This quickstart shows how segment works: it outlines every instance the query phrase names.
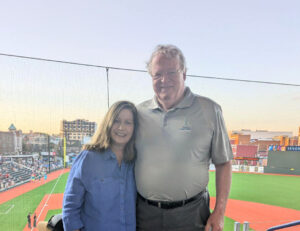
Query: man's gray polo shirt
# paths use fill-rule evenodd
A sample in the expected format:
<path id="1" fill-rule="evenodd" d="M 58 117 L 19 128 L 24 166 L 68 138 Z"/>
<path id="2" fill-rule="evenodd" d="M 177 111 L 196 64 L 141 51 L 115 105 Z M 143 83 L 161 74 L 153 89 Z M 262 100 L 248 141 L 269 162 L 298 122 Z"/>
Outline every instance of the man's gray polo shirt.
<path id="1" fill-rule="evenodd" d="M 168 201 L 172 201 L 183 200 L 194 196 L 206 188 L 209 177 L 208 173 L 210 158 L 214 164 L 221 164 L 229 161 L 233 158 L 231 147 L 222 115 L 221 107 L 210 99 L 192 93 L 188 87 L 186 87 L 184 97 L 178 105 L 166 112 L 161 109 L 158 104 L 155 97 L 138 105 L 139 119 L 139 126 L 136 143 L 138 153 L 135 168 L 135 175 L 138 192 L 144 197 L 151 200 Z"/>

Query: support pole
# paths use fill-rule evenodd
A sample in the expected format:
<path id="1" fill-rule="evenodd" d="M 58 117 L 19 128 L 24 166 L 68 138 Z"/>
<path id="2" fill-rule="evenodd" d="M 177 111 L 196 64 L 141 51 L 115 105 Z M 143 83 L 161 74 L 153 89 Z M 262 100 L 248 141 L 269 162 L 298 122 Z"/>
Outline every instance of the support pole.
<path id="1" fill-rule="evenodd" d="M 245 221 L 243 225 L 243 231 L 249 231 L 249 222 Z"/>
<path id="2" fill-rule="evenodd" d="M 64 168 L 66 168 L 66 138 L 64 135 L 63 142 L 63 156 Z"/>
<path id="3" fill-rule="evenodd" d="M 48 164 L 49 162 L 48 167 L 48 173 L 50 173 L 50 137 L 47 133 L 48 143 Z"/>
<path id="4" fill-rule="evenodd" d="M 109 99 L 109 69 L 110 68 L 106 67 L 107 81 L 107 97 L 108 109 L 110 104 Z"/>
<path id="5" fill-rule="evenodd" d="M 235 222 L 234 225 L 234 231 L 240 231 L 240 223 L 239 222 Z"/>

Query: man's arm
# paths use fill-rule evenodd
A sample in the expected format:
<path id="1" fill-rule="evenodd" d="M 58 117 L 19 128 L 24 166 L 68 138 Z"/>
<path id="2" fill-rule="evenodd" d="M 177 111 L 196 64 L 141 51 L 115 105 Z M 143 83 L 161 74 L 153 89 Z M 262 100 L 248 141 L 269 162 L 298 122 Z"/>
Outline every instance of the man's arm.
<path id="1" fill-rule="evenodd" d="M 230 190 L 231 182 L 231 176 L 232 170 L 231 165 L 231 161 L 230 161 L 223 164 L 216 165 L 216 202 L 214 210 L 210 216 L 207 222 L 207 224 L 205 228 L 205 231 L 222 231 L 224 226 L 224 216 L 227 202 Z"/>

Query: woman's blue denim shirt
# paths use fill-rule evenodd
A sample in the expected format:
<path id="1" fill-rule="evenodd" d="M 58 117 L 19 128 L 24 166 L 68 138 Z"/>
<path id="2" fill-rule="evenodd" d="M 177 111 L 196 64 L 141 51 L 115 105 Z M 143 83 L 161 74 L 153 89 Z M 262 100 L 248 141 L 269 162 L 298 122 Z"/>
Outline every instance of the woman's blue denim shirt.
<path id="1" fill-rule="evenodd" d="M 89 231 L 134 231 L 136 227 L 135 209 L 136 205 L 136 189 L 133 171 L 133 163 L 123 162 L 119 167 L 115 154 L 110 150 L 103 152 L 89 151 L 85 150 L 80 153 L 74 162 L 68 178 L 63 201 L 63 222 L 65 231 L 72 231 L 78 229 Z"/>

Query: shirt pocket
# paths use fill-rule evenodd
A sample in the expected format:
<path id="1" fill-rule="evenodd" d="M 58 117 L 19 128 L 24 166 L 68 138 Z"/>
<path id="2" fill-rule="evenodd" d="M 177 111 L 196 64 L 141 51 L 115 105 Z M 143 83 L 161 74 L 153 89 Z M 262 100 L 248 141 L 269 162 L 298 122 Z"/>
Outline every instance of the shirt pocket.
<path id="1" fill-rule="evenodd" d="M 114 177 L 103 177 L 99 179 L 94 180 L 100 182 L 101 184 L 105 184 L 116 181 L 118 180 Z"/>
<path id="2" fill-rule="evenodd" d="M 114 177 L 102 177 L 104 178 L 99 178 L 92 181 L 91 188 L 91 192 L 90 192 L 92 197 L 91 200 L 93 204 L 94 202 L 96 206 L 100 204 L 105 207 L 107 208 L 114 205 L 119 197 L 120 191 L 120 186 L 119 179 Z"/>

